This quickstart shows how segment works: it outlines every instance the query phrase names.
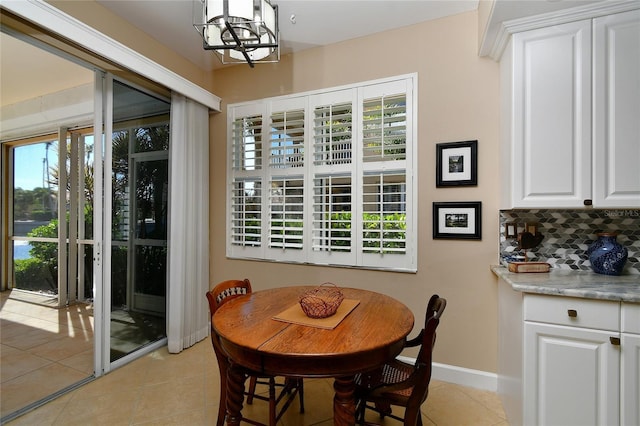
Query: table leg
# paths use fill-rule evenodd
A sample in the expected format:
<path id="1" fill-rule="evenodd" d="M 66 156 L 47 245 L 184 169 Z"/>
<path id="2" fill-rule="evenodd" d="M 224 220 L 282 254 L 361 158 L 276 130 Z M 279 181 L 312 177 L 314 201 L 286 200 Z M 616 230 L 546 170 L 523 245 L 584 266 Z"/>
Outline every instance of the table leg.
<path id="1" fill-rule="evenodd" d="M 336 377 L 334 383 L 335 396 L 334 397 L 334 426 L 350 426 L 355 425 L 355 394 L 354 396 L 355 387 L 354 376 L 346 376 L 342 377 Z"/>
<path id="2" fill-rule="evenodd" d="M 241 409 L 243 405 L 246 376 L 243 368 L 232 363 L 227 371 L 227 425 L 239 426 L 242 419 Z"/>

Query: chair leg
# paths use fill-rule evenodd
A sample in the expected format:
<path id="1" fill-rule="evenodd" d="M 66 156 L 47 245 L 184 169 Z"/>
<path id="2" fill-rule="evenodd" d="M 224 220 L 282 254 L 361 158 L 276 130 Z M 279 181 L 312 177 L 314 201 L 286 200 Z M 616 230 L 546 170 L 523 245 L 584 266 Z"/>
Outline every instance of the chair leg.
<path id="1" fill-rule="evenodd" d="M 269 378 L 269 426 L 276 426 L 276 400 L 275 379 L 273 378 Z"/>
<path id="2" fill-rule="evenodd" d="M 252 404 L 256 389 L 257 379 L 254 375 L 250 377 L 249 389 L 247 395 L 247 399 L 246 403 L 248 404 Z"/>
<path id="3" fill-rule="evenodd" d="M 226 416 L 227 398 L 227 389 L 228 379 L 227 375 L 228 365 L 225 361 L 219 358 L 220 368 L 219 366 L 220 378 L 220 395 L 218 413 L 217 419 L 216 426 L 224 426 Z"/>
<path id="4" fill-rule="evenodd" d="M 364 412 L 363 401 L 361 400 L 357 400 L 356 403 L 356 409 L 355 416 L 356 424 L 363 424 L 364 418 Z"/>
<path id="5" fill-rule="evenodd" d="M 300 413 L 304 413 L 304 383 L 302 378 L 296 379 L 298 381 L 297 382 L 299 397 L 300 409 Z"/>
<path id="6" fill-rule="evenodd" d="M 226 393 L 222 392 L 220 392 L 220 398 L 216 426 L 224 426 L 224 423 L 226 415 Z"/>

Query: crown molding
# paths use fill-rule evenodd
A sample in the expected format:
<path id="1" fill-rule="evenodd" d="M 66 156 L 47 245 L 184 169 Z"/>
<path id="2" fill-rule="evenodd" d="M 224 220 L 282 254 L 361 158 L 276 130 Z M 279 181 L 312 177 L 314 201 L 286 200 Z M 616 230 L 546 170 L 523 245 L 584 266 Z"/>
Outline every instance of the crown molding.
<path id="1" fill-rule="evenodd" d="M 532 16 L 505 21 L 500 23 L 498 30 L 493 43 L 489 44 L 489 50 L 486 55 L 495 60 L 499 61 L 509 41 L 512 34 L 535 29 L 557 25 L 580 20 L 597 18 L 597 17 L 639 9 L 640 9 L 640 2 L 637 0 L 621 0 L 619 1 L 605 1 L 584 6 L 566 9 Z M 481 56 L 483 52 L 481 49 Z"/>

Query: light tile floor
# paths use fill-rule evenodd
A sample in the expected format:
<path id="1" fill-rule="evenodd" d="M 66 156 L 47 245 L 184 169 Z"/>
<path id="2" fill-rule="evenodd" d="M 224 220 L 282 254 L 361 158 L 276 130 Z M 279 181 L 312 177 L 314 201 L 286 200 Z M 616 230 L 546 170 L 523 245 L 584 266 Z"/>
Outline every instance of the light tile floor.
<path id="1" fill-rule="evenodd" d="M 90 305 L 81 303 L 58 309 L 56 297 L 15 290 L 0 293 L 0 415 L 4 417 L 26 406 L 61 390 L 93 375 L 93 317 Z"/>
<path id="2" fill-rule="evenodd" d="M 219 376 L 213 350 L 209 338 L 176 355 L 168 354 L 166 347 L 155 351 L 48 403 L 8 423 L 12 426 L 29 425 L 162 425 L 210 425 L 215 423 L 218 407 Z M 422 407 L 424 425 L 507 425 L 501 404 L 495 393 L 432 380 L 428 401 Z M 298 414 L 298 402 L 294 403 L 280 421 L 281 426 L 319 425 L 326 426 L 332 425 L 332 402 L 333 394 L 332 381 L 328 379 L 306 379 L 305 384 L 305 414 Z M 247 417 L 264 419 L 267 411 L 266 403 L 256 400 L 252 406 L 245 406 L 243 412 Z M 399 424 L 388 418 L 383 424 Z"/>
<path id="3" fill-rule="evenodd" d="M 57 296 L 16 289 L 0 292 L 0 423 L 11 417 L 21 410 L 69 387 L 91 378 L 94 370 L 93 343 L 93 311 L 91 303 L 78 303 L 58 308 Z M 119 358 L 138 347 L 164 336 L 164 319 L 114 309 L 111 314 L 111 353 L 114 358 Z"/>

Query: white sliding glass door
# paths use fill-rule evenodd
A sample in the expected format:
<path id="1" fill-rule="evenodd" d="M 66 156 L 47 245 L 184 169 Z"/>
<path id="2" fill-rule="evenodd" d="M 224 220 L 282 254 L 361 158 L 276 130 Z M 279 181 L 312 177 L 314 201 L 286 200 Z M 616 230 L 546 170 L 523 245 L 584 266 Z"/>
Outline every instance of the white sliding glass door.
<path id="1" fill-rule="evenodd" d="M 109 243 L 105 248 L 109 257 L 105 263 L 108 273 L 105 283 L 111 289 L 105 294 L 106 314 L 109 318 L 104 346 L 109 348 L 108 362 L 119 364 L 132 356 L 138 356 L 143 348 L 151 349 L 166 342 L 167 248 L 168 210 L 169 185 L 168 178 L 170 102 L 121 82 L 109 79 L 110 84 L 107 120 L 110 124 L 105 131 L 111 136 L 107 138 L 105 161 L 105 176 L 110 176 L 110 181 L 105 187 L 105 198 L 109 204 L 105 210 L 112 212 L 105 220 L 105 242 Z"/>

